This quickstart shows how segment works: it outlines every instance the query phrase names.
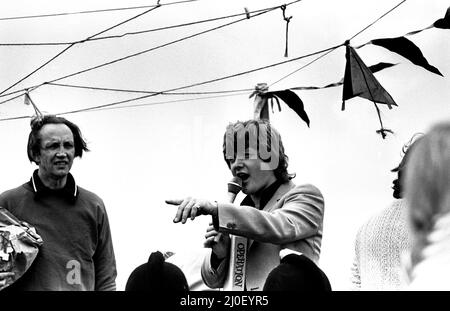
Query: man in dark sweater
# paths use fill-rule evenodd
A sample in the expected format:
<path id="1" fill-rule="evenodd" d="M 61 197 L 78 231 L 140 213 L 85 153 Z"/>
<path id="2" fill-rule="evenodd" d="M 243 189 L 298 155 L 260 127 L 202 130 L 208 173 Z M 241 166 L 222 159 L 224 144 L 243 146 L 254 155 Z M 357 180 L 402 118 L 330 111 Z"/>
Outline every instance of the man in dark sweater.
<path id="1" fill-rule="evenodd" d="M 34 262 L 27 272 L 8 287 L 8 290 L 62 290 L 66 291 L 81 290 L 115 290 L 116 266 L 108 218 L 103 201 L 95 194 L 77 186 L 73 177 L 69 172 L 75 157 L 82 157 L 83 151 L 89 151 L 78 126 L 62 117 L 48 115 L 32 119 L 31 130 L 28 141 L 28 158 L 39 166 L 28 182 L 14 189 L 6 191 L 0 195 L 0 206 L 4 207 L 18 218 L 34 226 L 44 242 Z M 6 277 L 15 277 L 0 274 L 0 290 Z"/>

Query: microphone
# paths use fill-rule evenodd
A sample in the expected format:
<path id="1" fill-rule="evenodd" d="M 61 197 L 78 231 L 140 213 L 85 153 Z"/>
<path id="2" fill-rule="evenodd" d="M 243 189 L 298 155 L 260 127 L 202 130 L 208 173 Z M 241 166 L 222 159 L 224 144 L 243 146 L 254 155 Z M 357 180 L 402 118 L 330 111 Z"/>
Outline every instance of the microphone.
<path id="1" fill-rule="evenodd" d="M 241 179 L 237 177 L 233 177 L 228 183 L 227 185 L 228 191 L 227 196 L 228 194 L 228 201 L 231 203 L 233 203 L 237 195 L 241 190 L 242 188 L 241 183 Z"/>
<path id="2" fill-rule="evenodd" d="M 246 268 L 248 245 L 248 239 L 245 237 L 229 234 L 230 240 L 229 263 L 227 274 L 223 286 L 223 290 L 228 291 L 243 291 L 246 283 Z M 228 198 L 231 204 L 233 203 L 237 195 L 241 190 L 241 178 L 234 177 L 231 181 L 228 182 Z M 218 241 L 221 234 L 219 233 L 213 241 Z"/>
<path id="3" fill-rule="evenodd" d="M 228 183 L 227 186 L 227 190 L 228 190 L 227 194 L 228 202 L 230 203 L 234 203 L 234 201 L 237 195 L 241 190 L 242 188 L 241 183 L 241 179 L 237 177 L 233 177 Z M 220 238 L 221 234 L 220 233 L 214 238 L 214 242 L 218 242 Z"/>

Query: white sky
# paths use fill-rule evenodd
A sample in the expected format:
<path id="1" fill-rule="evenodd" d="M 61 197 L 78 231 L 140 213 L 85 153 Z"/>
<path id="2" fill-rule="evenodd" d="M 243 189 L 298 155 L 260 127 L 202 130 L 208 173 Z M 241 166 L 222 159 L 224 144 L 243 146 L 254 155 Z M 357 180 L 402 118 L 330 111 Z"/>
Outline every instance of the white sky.
<path id="1" fill-rule="evenodd" d="M 189 195 L 212 199 L 224 199 L 230 173 L 222 157 L 222 140 L 224 129 L 229 122 L 252 118 L 253 101 L 248 93 L 243 95 L 72 114 L 65 116 L 79 125 L 92 151 L 76 161 L 72 171 L 79 185 L 97 193 L 105 200 L 111 224 L 118 270 L 118 289 L 124 289 L 127 278 L 134 268 L 147 260 L 153 250 L 170 250 L 182 254 L 201 249 L 209 217 L 201 217 L 185 225 L 171 223 L 176 209 L 163 203 L 166 198 L 180 198 Z M 375 75 L 399 106 L 392 109 L 380 105 L 385 126 L 396 133 L 383 140 L 375 132 L 380 125 L 372 102 L 358 98 L 347 101 L 345 111 L 341 111 L 342 87 L 311 91 L 295 91 L 303 100 L 311 121 L 310 129 L 282 102 L 282 111 L 271 115 L 272 124 L 281 132 L 290 162 L 290 172 L 297 172 L 296 183 L 313 183 L 321 189 L 326 201 L 321 267 L 327 274 L 335 290 L 348 289 L 355 231 L 367 218 L 387 206 L 392 200 L 391 183 L 395 176 L 390 170 L 399 162 L 401 148 L 415 132 L 426 131 L 433 123 L 450 117 L 450 39 L 448 30 L 432 29 L 409 37 L 422 51 L 427 60 L 442 72 L 444 77 L 433 74 L 380 47 L 366 46 L 356 51 L 368 66 L 382 61 L 400 64 Z M 284 60 L 285 25 L 281 9 L 261 16 L 96 70 L 60 81 L 67 84 L 153 91 L 161 91 L 225 76 L 279 62 Z M 289 25 L 289 59 L 337 45 L 354 35 L 399 2 L 390 0 L 366 1 L 305 0 L 288 7 L 286 14 L 293 17 Z M 223 21 L 77 45 L 10 91 L 35 85 L 114 59 L 144 50 L 231 21 Z M 0 43 L 25 42 L 63 42 L 84 39 L 145 10 L 132 10 L 36 19 L 1 21 Z M 246 7 L 251 11 L 283 4 L 280 0 L 266 1 L 247 0 L 233 1 L 202 0 L 194 2 L 162 7 L 105 34 L 119 34 L 239 13 Z M 441 0 L 409 0 L 353 40 L 351 44 L 356 46 L 373 39 L 399 36 L 428 26 L 444 15 L 449 3 Z M 27 159 L 26 147 L 29 119 L 0 122 L 0 191 L 10 189 L 28 180 L 34 167 Z M 75 89 L 53 86 L 42 86 L 30 95 L 41 111 L 56 113 L 113 102 L 139 96 L 134 94 Z M 0 91 L 5 89 L 62 50 L 63 46 L 0 47 Z M 0 5 L 2 17 L 56 13 L 155 4 L 150 1 L 11 1 Z M 338 81 L 344 76 L 345 49 L 341 47 L 310 66 L 273 85 L 270 90 L 279 90 L 297 86 L 322 85 Z M 215 91 L 253 88 L 259 82 L 273 83 L 314 59 L 308 58 L 277 67 L 190 89 L 184 91 Z M 33 110 L 21 98 L 0 105 L 0 118 L 33 114 Z M 157 96 L 129 104 L 147 104 L 200 96 Z"/>

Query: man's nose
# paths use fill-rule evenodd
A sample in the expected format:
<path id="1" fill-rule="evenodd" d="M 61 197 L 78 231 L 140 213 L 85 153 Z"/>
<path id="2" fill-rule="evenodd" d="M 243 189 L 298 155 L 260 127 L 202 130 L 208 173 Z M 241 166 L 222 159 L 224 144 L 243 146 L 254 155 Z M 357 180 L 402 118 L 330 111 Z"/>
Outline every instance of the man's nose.
<path id="1" fill-rule="evenodd" d="M 232 173 L 233 173 L 237 172 L 235 171 L 243 167 L 243 163 L 242 159 L 236 158 L 231 164 L 231 169 Z"/>
<path id="2" fill-rule="evenodd" d="M 62 146 L 61 145 L 57 151 L 56 156 L 59 157 L 66 157 L 67 155 L 67 150 Z"/>

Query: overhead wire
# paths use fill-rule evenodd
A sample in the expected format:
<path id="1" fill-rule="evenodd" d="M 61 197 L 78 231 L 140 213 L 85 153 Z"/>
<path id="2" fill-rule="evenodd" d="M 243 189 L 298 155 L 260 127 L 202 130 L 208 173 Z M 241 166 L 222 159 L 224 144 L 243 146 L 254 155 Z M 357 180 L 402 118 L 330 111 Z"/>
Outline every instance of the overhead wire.
<path id="1" fill-rule="evenodd" d="M 338 46 L 334 49 L 333 49 L 318 57 L 310 62 L 286 75 L 269 85 L 269 87 L 285 79 L 290 76 L 307 67 L 322 58 L 335 50 L 339 47 L 345 45 L 357 36 L 372 26 L 384 17 L 390 13 L 397 8 L 407 0 L 403 0 L 400 2 L 392 8 L 383 14 L 370 24 L 352 36 L 343 44 Z"/>
<path id="2" fill-rule="evenodd" d="M 260 70 L 265 69 L 283 64 L 292 61 L 298 60 L 305 57 L 312 56 L 316 54 L 324 53 L 310 62 L 293 72 L 288 75 L 288 76 L 312 64 L 321 58 L 327 55 L 338 48 L 346 44 L 357 36 L 380 20 L 388 14 L 397 8 L 407 0 L 402 0 L 402 1 L 379 17 L 373 22 L 354 35 L 347 41 L 342 44 L 337 45 L 330 48 L 313 53 L 286 61 L 266 66 L 262 67 L 252 70 L 229 76 L 211 80 L 183 87 L 181 88 L 187 88 L 202 85 L 208 83 L 216 82 L 221 80 L 230 78 Z M 145 98 L 149 96 L 153 96 L 159 93 L 154 93 L 156 94 L 147 95 L 133 99 L 131 100 L 137 100 Z M 276 83 L 287 77 L 287 75 L 281 79 L 275 82 Z M 172 91 L 182 89 L 180 88 L 169 90 Z M 107 106 L 115 105 L 114 103 Z M 130 100 L 125 101 L 129 102 Z"/>
<path id="3" fill-rule="evenodd" d="M 158 5 L 148 5 L 146 6 L 139 6 L 119 8 L 104 9 L 92 10 L 74 12 L 58 13 L 47 14 L 33 15 L 24 16 L 8 17 L 0 17 L 0 21 L 11 20 L 29 19 L 38 18 L 42 18 L 53 17 L 73 15 L 80 14 L 84 14 L 99 13 L 115 11 L 131 10 L 147 8 L 155 7 Z M 159 4 L 161 6 L 167 6 L 182 3 L 200 1 L 198 0 L 185 0 L 181 1 Z"/>
<path id="4" fill-rule="evenodd" d="M 390 13 L 401 5 L 405 2 L 407 1 L 405 0 L 403 0 L 400 2 L 392 8 L 386 12 L 370 24 L 357 33 L 351 37 L 348 41 L 350 41 L 363 32 L 372 26 L 384 17 Z"/>
<path id="5" fill-rule="evenodd" d="M 49 83 L 52 83 L 87 72 L 107 66 L 124 60 L 144 54 L 182 41 L 207 33 L 229 26 L 239 22 L 246 21 L 248 17 L 240 19 L 224 24 L 187 36 L 178 39 L 158 46 L 135 53 L 126 56 L 107 62 L 72 73 L 40 84 L 29 87 L 35 89 Z M 250 17 L 252 18 L 257 17 L 272 11 L 279 8 L 280 6 L 269 8 L 261 12 L 255 14 Z M 303 0 L 296 0 L 285 5 L 287 6 Z M 0 97 L 4 96 L 0 92 Z M 13 94 L 12 92 L 8 95 Z"/>
<path id="6" fill-rule="evenodd" d="M 87 89 L 91 90 L 106 91 L 120 92 L 131 93 L 141 93 L 148 94 L 161 93 L 161 95 L 198 95 L 217 94 L 232 93 L 241 92 L 245 91 L 246 92 L 252 91 L 254 89 L 246 89 L 228 90 L 214 91 L 192 92 L 163 92 L 163 93 L 155 91 L 135 90 L 125 89 L 111 88 L 99 87 L 85 86 L 68 84 L 52 83 L 47 84 L 51 86 L 56 86 L 72 88 Z"/>
<path id="7" fill-rule="evenodd" d="M 130 102 L 144 99 L 162 94 L 188 88 L 199 86 L 232 78 L 247 74 L 266 69 L 281 65 L 302 59 L 303 58 L 310 57 L 327 51 L 335 48 L 338 46 L 333 46 L 333 47 L 315 52 L 303 55 L 295 58 L 279 62 L 264 66 L 241 72 L 226 76 L 192 84 L 174 88 L 154 93 L 148 94 L 141 96 L 119 101 L 111 103 L 94 106 L 71 111 L 70 112 L 60 113 L 61 114 L 80 112 L 102 108 L 114 106 Z M 27 118 L 27 116 L 23 116 L 21 117 L 16 117 L 1 119 L 0 120 L 1 121 L 15 120 L 20 119 Z"/>
<path id="8" fill-rule="evenodd" d="M 70 114 L 78 112 L 87 112 L 96 111 L 111 110 L 131 108 L 150 106 L 165 104 L 172 103 L 192 101 L 202 100 L 207 99 L 211 99 L 229 97 L 239 96 L 244 95 L 249 93 L 246 91 L 242 92 L 233 94 L 225 94 L 213 96 L 198 97 L 196 98 L 182 99 L 167 101 L 148 103 L 130 105 L 122 106 L 112 106 L 99 108 L 91 109 L 86 110 L 82 109 L 74 111 L 65 112 L 61 113 L 57 113 L 57 115 L 63 115 Z"/>
<path id="9" fill-rule="evenodd" d="M 53 61 L 64 53 L 78 43 L 72 43 L 50 59 L 27 75 L 0 92 L 0 95 L 12 88 L 26 79 Z M 156 6 L 150 9 L 136 15 L 126 20 L 112 26 L 95 34 L 90 36 L 86 39 L 84 40 L 87 40 L 94 37 L 104 33 L 115 28 L 135 19 L 156 9 L 160 7 L 160 5 L 156 5 Z"/>
<path id="10" fill-rule="evenodd" d="M 348 44 L 348 40 L 344 43 L 322 50 L 301 56 L 288 60 L 257 68 L 227 76 L 188 85 L 158 92 L 140 91 L 133 90 L 113 89 L 91 87 L 62 84 L 58 84 L 53 81 L 44 83 L 47 84 L 61 86 L 82 88 L 102 90 L 119 91 L 129 91 L 141 93 L 148 93 L 147 95 L 111 103 L 60 113 L 58 114 L 66 114 L 94 110 L 113 109 L 109 107 L 142 99 L 162 94 L 168 94 L 175 91 L 211 83 L 231 78 L 269 68 L 298 60 L 304 58 L 323 53 L 325 53 L 290 74 L 290 75 L 311 64 L 341 46 Z M 352 39 L 374 24 L 389 13 L 406 1 L 404 0 L 398 4 L 362 30 L 350 38 Z M 19 117 L 15 117 L 2 119 L 0 121 L 14 120 L 26 118 L 29 116 L 23 116 Z M 134 106 L 151 105 L 151 103 L 147 104 L 123 106 L 123 108 Z M 205 92 L 199 92 L 196 94 L 208 94 Z M 283 78 L 273 83 L 280 82 Z M 183 93 L 186 94 L 194 94 L 194 92 L 190 93 Z M 229 92 L 240 91 L 238 90 L 234 90 Z M 36 88 L 40 86 L 35 86 L 31 88 Z M 222 93 L 227 91 L 218 91 Z M 181 102 L 186 100 L 177 100 Z M 241 90 L 246 92 L 249 90 Z M 237 94 L 228 95 L 233 96 Z M 158 104 L 157 102 L 152 104 Z"/>
<path id="11" fill-rule="evenodd" d="M 124 33 L 122 34 L 106 36 L 101 36 L 89 39 L 77 41 L 63 42 L 45 42 L 25 43 L 27 42 L 19 43 L 0 43 L 0 46 L 44 46 L 65 45 L 69 45 L 75 43 L 84 43 L 96 41 L 101 40 L 121 38 L 131 35 L 138 35 L 151 32 L 155 32 L 165 30 L 172 29 L 189 26 L 221 20 L 240 16 L 245 15 L 257 13 L 263 11 L 270 9 L 276 9 L 280 6 L 273 7 L 246 12 L 206 19 L 185 23 L 167 26 L 144 30 Z"/>
<path id="12" fill-rule="evenodd" d="M 214 96 L 210 96 L 194 98 L 174 100 L 168 101 L 148 103 L 131 105 L 123 106 L 108 107 L 89 109 L 83 109 L 64 112 L 60 113 L 56 113 L 55 115 L 64 115 L 82 112 L 91 112 L 107 110 L 114 110 L 132 108 L 150 106 L 165 104 L 179 102 L 183 102 L 200 100 L 209 99 L 238 96 L 248 94 L 247 90 L 245 92 L 230 94 L 226 94 Z M 24 119 L 30 118 L 33 116 L 18 116 L 16 117 L 2 118 L 0 121 L 8 121 Z"/>
<path id="13" fill-rule="evenodd" d="M 25 96 L 25 92 L 21 91 L 22 93 L 18 95 L 13 97 L 6 100 L 1 101 L 0 104 L 0 105 L 8 102 L 23 96 L 24 94 Z"/>

